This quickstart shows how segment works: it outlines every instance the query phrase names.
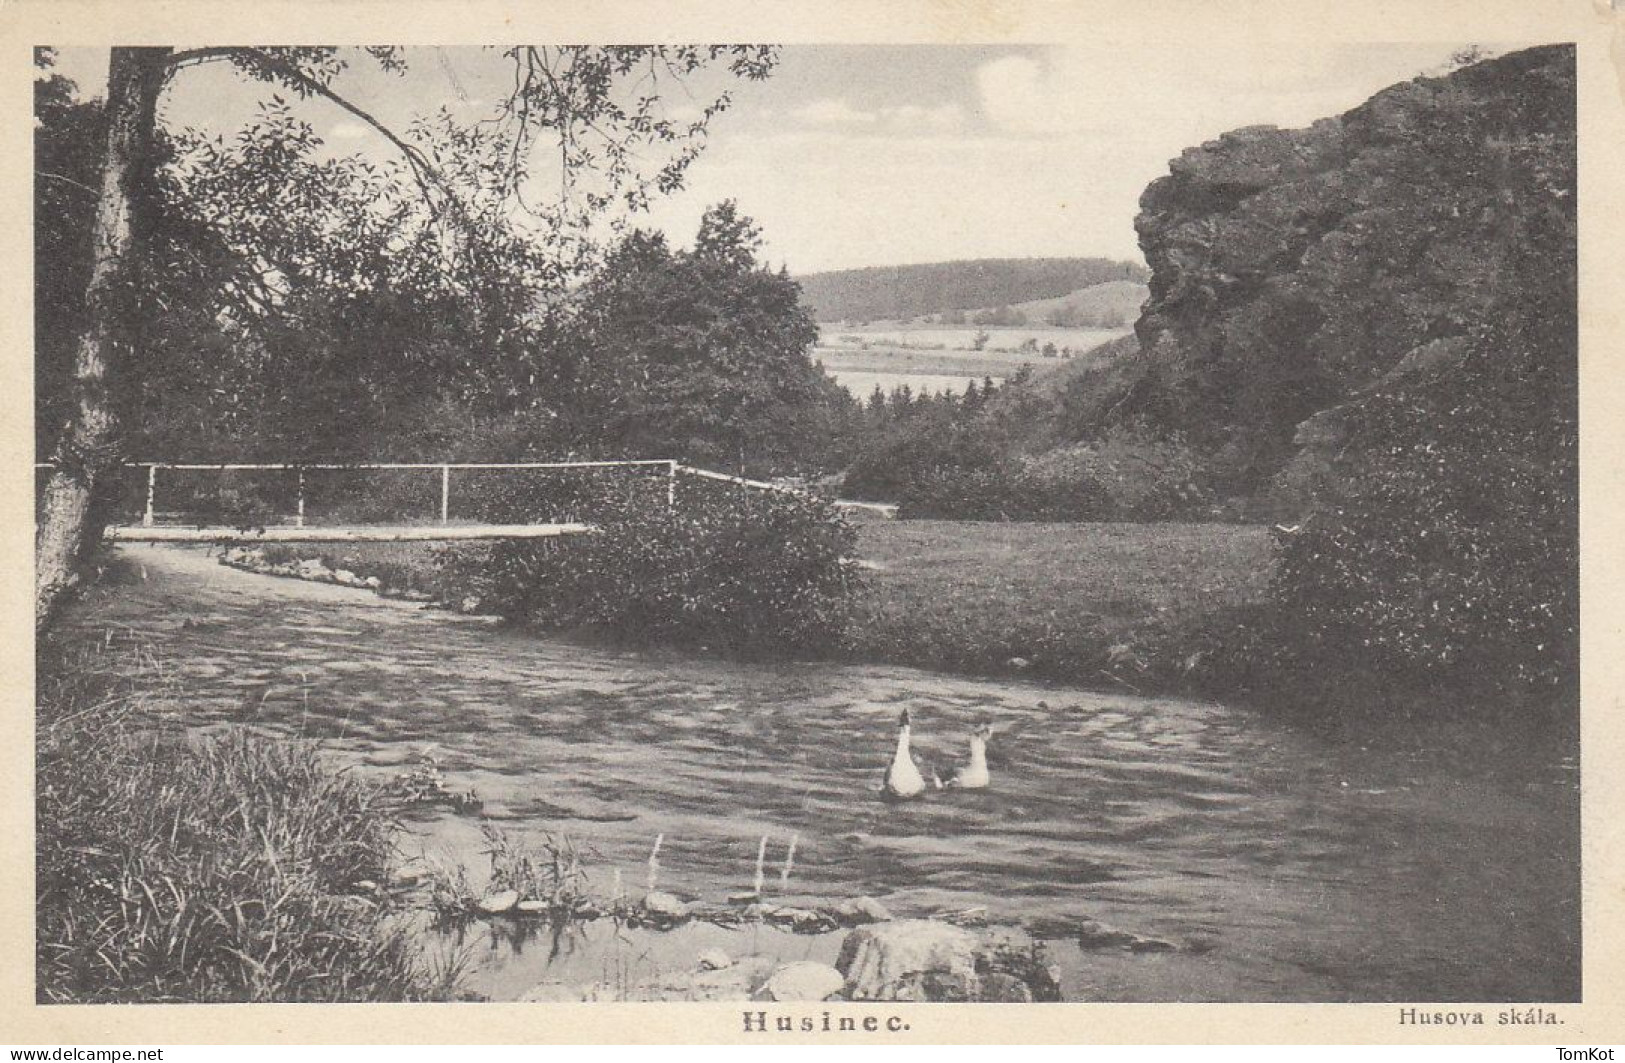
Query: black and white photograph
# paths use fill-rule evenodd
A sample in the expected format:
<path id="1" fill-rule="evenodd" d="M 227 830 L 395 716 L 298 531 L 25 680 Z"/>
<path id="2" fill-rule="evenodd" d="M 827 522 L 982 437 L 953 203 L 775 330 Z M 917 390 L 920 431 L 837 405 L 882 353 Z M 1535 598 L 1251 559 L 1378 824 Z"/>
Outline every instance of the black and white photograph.
<path id="1" fill-rule="evenodd" d="M 228 23 L 204 35 L 32 38 L 32 395 L 33 460 L 33 1005 L 419 1003 L 522 1004 L 726 1004 L 681 1040 L 910 1029 L 898 1006 L 1004 1004 L 1376 1004 L 1394 1041 L 1487 1025 L 1549 1039 L 1599 987 L 1582 978 L 1579 203 L 1576 44 L 1572 36 L 1345 38 L 1234 32 L 1181 44 L 1110 37 L 804 43 L 802 38 L 403 45 L 232 43 Z"/>

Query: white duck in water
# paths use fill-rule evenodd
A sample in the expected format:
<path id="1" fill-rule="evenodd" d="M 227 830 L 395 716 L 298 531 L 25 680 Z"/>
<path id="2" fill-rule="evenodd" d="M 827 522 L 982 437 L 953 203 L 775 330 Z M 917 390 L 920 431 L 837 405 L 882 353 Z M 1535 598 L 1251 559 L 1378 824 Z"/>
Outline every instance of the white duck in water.
<path id="1" fill-rule="evenodd" d="M 897 744 L 893 759 L 886 771 L 882 789 L 885 796 L 893 798 L 915 798 L 926 789 L 926 784 L 913 758 L 910 748 L 910 713 L 905 707 L 900 714 Z"/>
<path id="2" fill-rule="evenodd" d="M 970 738 L 970 763 L 959 770 L 947 785 L 954 788 L 977 789 L 989 787 L 990 778 L 986 758 L 986 745 L 992 734 L 992 726 L 987 723 L 982 723 L 973 732 Z"/>

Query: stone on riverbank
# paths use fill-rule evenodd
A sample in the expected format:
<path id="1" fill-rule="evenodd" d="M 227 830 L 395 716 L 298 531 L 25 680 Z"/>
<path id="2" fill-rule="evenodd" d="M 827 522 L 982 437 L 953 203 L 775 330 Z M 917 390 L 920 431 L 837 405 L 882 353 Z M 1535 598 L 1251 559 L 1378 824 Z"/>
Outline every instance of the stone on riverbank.
<path id="1" fill-rule="evenodd" d="M 841 972 L 825 964 L 812 961 L 798 961 L 780 967 L 774 971 L 756 995 L 757 999 L 776 1002 L 820 1002 L 836 996 L 845 988 L 846 981 Z"/>
<path id="2" fill-rule="evenodd" d="M 842 945 L 836 967 L 845 977 L 849 996 L 855 1000 L 968 1001 L 976 999 L 980 983 L 976 970 L 976 938 L 969 932 L 948 924 L 927 920 L 900 920 L 853 929 Z"/>
<path id="3" fill-rule="evenodd" d="M 836 929 L 838 924 L 836 918 L 832 915 L 816 909 L 790 906 L 780 906 L 767 909 L 764 914 L 765 920 L 774 925 L 787 928 L 796 933 L 823 933 Z"/>
<path id="4" fill-rule="evenodd" d="M 733 966 L 733 961 L 726 952 L 718 948 L 712 947 L 701 950 L 697 957 L 697 961 L 701 970 L 721 970 Z"/>
<path id="5" fill-rule="evenodd" d="M 863 896 L 855 898 L 845 898 L 836 903 L 831 910 L 832 914 L 846 925 L 853 926 L 892 921 L 892 915 L 880 902 L 870 897 Z"/>

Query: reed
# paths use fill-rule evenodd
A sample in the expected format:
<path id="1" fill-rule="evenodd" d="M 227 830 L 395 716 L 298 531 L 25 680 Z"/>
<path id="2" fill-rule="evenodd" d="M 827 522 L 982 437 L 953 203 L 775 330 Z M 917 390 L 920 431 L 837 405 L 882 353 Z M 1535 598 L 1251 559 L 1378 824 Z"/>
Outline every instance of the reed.
<path id="1" fill-rule="evenodd" d="M 400 911 L 380 884 L 389 881 L 395 827 L 377 790 L 324 766 L 314 743 L 258 737 L 239 731 L 201 740 L 162 725 L 163 687 L 152 693 L 151 654 L 108 636 L 95 645 L 42 646 L 37 717 L 36 996 L 43 1003 L 147 1002 L 394 1001 L 444 999 L 452 993 L 447 970 L 432 971 L 423 964 Z"/>
<path id="2" fill-rule="evenodd" d="M 760 841 L 756 860 L 753 884 L 753 891 L 759 898 L 762 894 L 765 886 L 764 873 L 765 858 L 768 839 L 767 835 L 763 835 Z"/>
<path id="3" fill-rule="evenodd" d="M 787 890 L 789 880 L 793 870 L 795 853 L 800 833 L 792 833 L 787 849 L 783 864 L 780 871 L 780 887 L 781 891 Z"/>
<path id="4" fill-rule="evenodd" d="M 654 892 L 657 888 L 660 870 L 659 853 L 663 840 L 663 833 L 658 833 L 654 843 L 648 861 L 648 872 L 646 884 L 646 892 Z"/>

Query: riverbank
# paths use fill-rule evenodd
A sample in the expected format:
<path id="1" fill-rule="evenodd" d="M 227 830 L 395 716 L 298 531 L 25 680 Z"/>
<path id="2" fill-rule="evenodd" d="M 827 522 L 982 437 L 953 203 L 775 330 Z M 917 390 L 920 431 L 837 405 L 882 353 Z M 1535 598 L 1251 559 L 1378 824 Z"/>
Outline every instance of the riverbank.
<path id="1" fill-rule="evenodd" d="M 1320 668 L 1305 670 L 1271 634 L 1270 587 L 1276 564 L 1273 533 L 1267 526 L 1214 523 L 1072 523 L 866 520 L 858 523 L 857 562 L 865 588 L 836 658 L 854 663 L 890 663 L 958 675 L 1049 680 L 1086 690 L 1147 695 L 1197 696 L 1253 705 L 1348 741 L 1414 747 L 1456 748 L 1537 746 L 1556 751 L 1578 741 L 1578 699 L 1573 690 L 1515 697 L 1501 690 L 1419 686 L 1364 672 L 1333 675 Z M 387 596 L 477 613 L 482 603 L 444 575 L 435 559 L 444 547 L 421 543 L 378 543 L 329 547 L 271 546 L 238 552 L 236 564 L 260 572 L 369 587 Z M 572 632 L 590 643 L 605 633 Z"/>
<path id="2" fill-rule="evenodd" d="M 334 771 L 308 742 L 235 733 L 199 739 L 175 724 L 172 706 L 190 690 L 166 678 L 166 662 L 148 645 L 110 628 L 99 641 L 68 634 L 42 643 L 38 671 L 36 781 L 36 998 L 39 1003 L 161 1003 L 430 1001 L 456 999 L 455 976 L 420 963 L 419 948 L 401 922 L 404 910 L 386 889 L 395 857 L 395 827 L 381 790 Z"/>
<path id="3" fill-rule="evenodd" d="M 888 662 L 959 674 L 1024 676 L 1059 680 L 1087 688 L 1137 692 L 1179 692 L 1193 688 L 1187 680 L 1205 664 L 1203 650 L 1219 639 L 1235 611 L 1264 604 L 1273 565 L 1267 528 L 1231 524 L 1021 523 L 931 521 L 867 521 L 859 524 L 858 559 L 866 591 L 857 606 L 841 656 L 855 662 Z M 386 596 L 440 602 L 456 610 L 477 611 L 480 603 L 446 580 L 435 560 L 444 548 L 428 544 L 382 543 L 333 547 L 271 546 L 233 553 L 234 563 L 261 572 L 377 588 Z"/>

